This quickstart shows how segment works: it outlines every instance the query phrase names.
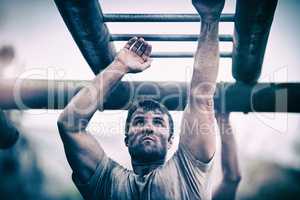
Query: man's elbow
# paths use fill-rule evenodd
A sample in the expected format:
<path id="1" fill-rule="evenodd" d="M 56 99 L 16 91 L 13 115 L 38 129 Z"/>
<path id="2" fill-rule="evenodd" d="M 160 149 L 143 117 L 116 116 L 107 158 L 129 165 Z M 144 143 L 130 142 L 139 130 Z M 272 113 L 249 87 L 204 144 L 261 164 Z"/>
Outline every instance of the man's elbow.
<path id="1" fill-rule="evenodd" d="M 192 94 L 194 95 L 190 95 L 189 104 L 191 108 L 191 109 L 196 110 L 199 112 L 205 112 L 203 113 L 213 112 L 214 110 L 214 102 L 213 95 L 198 95 Z"/>
<path id="2" fill-rule="evenodd" d="M 72 132 L 72 131 L 74 128 L 67 119 L 68 119 L 68 117 L 64 112 L 64 110 L 59 116 L 57 120 L 57 126 L 60 134 L 71 132 Z"/>
<path id="3" fill-rule="evenodd" d="M 57 127 L 59 131 L 60 134 L 64 133 L 65 131 L 66 133 L 67 127 L 64 121 L 59 117 L 57 121 Z"/>
<path id="4" fill-rule="evenodd" d="M 194 98 L 205 99 L 212 99 L 214 95 L 216 87 L 216 82 L 206 81 L 201 81 L 197 80 L 197 81 L 192 82 L 190 88 L 190 94 L 189 92 L 190 97 Z"/>
<path id="5" fill-rule="evenodd" d="M 242 178 L 242 177 L 240 173 L 236 173 L 238 174 L 234 174 L 228 175 L 230 174 L 224 174 L 224 178 L 223 176 L 224 181 L 227 181 L 225 182 L 237 185 L 241 182 Z"/>
<path id="6" fill-rule="evenodd" d="M 57 126 L 61 134 L 62 133 L 66 132 L 68 133 L 84 131 L 86 128 L 88 124 L 88 120 L 86 119 L 79 119 L 75 116 L 71 116 L 73 115 L 66 113 L 68 112 L 63 111 L 60 115 L 57 121 Z"/>
<path id="7" fill-rule="evenodd" d="M 57 120 L 57 126 L 60 130 L 61 129 L 66 127 L 67 119 L 66 121 L 67 118 L 65 113 L 65 109 L 63 112 L 61 112 Z"/>

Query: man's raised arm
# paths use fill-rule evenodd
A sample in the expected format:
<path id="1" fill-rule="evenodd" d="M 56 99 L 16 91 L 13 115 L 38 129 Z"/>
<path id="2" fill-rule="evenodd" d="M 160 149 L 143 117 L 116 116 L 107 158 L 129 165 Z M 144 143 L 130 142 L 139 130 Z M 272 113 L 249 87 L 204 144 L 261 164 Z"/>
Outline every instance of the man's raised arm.
<path id="1" fill-rule="evenodd" d="M 105 155 L 104 151 L 93 136 L 86 131 L 87 126 L 94 113 L 99 109 L 103 110 L 103 105 L 111 91 L 126 73 L 135 73 L 143 71 L 149 67 L 151 63 L 149 56 L 151 52 L 151 45 L 147 44 L 142 38 L 132 38 L 118 54 L 115 59 L 106 69 L 96 76 L 90 85 L 85 87 L 78 92 L 72 99 L 61 114 L 57 122 L 61 138 L 62 138 L 67 159 L 73 171 L 81 182 L 86 182 L 93 174 L 99 162 Z"/>
<path id="2" fill-rule="evenodd" d="M 181 138 L 180 143 L 187 147 L 194 157 L 198 160 L 204 162 L 209 162 L 213 156 L 215 151 L 216 145 L 214 130 L 214 116 L 213 97 L 215 89 L 218 70 L 219 60 L 218 27 L 221 13 L 224 6 L 225 0 L 193 0 L 192 2 L 201 17 L 201 30 L 197 50 L 195 55 L 194 68 L 190 87 L 188 104 L 184 112 L 181 129 Z"/>
<path id="3" fill-rule="evenodd" d="M 231 126 L 229 117 L 229 113 L 216 113 L 216 117 L 218 124 L 220 132 L 221 142 L 221 156 L 222 170 L 223 176 L 222 181 L 215 190 L 213 194 L 213 200 L 221 200 L 219 199 L 227 200 L 231 200 L 235 199 L 236 193 L 241 179 L 241 175 L 238 162 L 237 150 L 237 146 L 235 140 L 233 131 Z"/>

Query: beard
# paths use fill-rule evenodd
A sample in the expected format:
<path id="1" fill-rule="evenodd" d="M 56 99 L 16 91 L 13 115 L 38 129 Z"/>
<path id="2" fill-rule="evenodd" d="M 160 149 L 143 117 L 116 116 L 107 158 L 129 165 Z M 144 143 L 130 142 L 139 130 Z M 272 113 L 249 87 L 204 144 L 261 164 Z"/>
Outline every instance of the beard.
<path id="1" fill-rule="evenodd" d="M 167 141 L 162 138 L 163 137 L 157 136 L 158 140 L 154 141 L 144 141 L 143 139 L 145 135 L 139 137 L 139 139 L 135 142 L 128 146 L 128 150 L 132 160 L 138 161 L 142 163 L 149 163 L 158 161 L 165 160 L 167 153 L 168 148 L 167 147 Z"/>

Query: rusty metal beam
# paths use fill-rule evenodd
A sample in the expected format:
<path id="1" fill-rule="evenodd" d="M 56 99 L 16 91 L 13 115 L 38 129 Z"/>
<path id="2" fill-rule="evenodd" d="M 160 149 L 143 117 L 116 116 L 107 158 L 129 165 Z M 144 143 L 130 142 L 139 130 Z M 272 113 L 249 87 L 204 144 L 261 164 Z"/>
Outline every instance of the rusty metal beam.
<path id="1" fill-rule="evenodd" d="M 100 6 L 98 0 L 55 0 L 56 5 L 63 19 L 74 39 L 81 52 L 91 68 L 96 75 L 103 69 L 109 65 L 113 60 L 116 53 L 113 43 L 110 43 L 110 34 L 108 29 L 104 21 L 102 11 Z"/>
<path id="2" fill-rule="evenodd" d="M 300 113 L 300 105 L 297 101 L 300 97 L 300 83 L 259 83 L 251 85 L 240 83 L 219 83 L 215 98 L 216 105 L 219 109 L 238 112 L 291 112 Z M 89 81 L 58 81 L 36 80 L 2 80 L 0 82 L 0 108 L 5 109 L 43 109 L 62 109 L 75 94 L 84 86 L 89 84 Z M 120 110 L 126 110 L 136 98 L 143 96 L 150 96 L 166 105 L 171 110 L 183 110 L 186 104 L 187 90 L 187 83 L 183 82 L 121 82 L 115 90 L 113 91 L 104 107 L 105 109 Z"/>
<path id="3" fill-rule="evenodd" d="M 233 76 L 237 81 L 241 81 L 245 83 L 253 83 L 257 81 L 260 75 L 269 34 L 278 0 L 238 0 L 236 6 L 235 24 L 233 45 L 232 72 Z"/>
<path id="4" fill-rule="evenodd" d="M 6 149 L 11 147 L 15 144 L 19 137 L 19 133 L 18 131 L 7 118 L 5 114 L 1 109 L 0 112 L 0 149 Z"/>

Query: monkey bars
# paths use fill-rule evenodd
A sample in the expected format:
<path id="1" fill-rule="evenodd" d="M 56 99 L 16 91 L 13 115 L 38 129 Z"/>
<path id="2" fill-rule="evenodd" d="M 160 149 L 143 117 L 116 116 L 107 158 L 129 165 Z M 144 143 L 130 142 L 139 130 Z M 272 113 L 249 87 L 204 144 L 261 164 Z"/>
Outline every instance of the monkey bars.
<path id="1" fill-rule="evenodd" d="M 134 35 L 139 35 L 150 41 L 197 41 L 198 35 L 160 34 L 153 35 L 133 34 L 115 34 L 111 35 L 105 23 L 108 22 L 201 22 L 199 15 L 195 14 L 131 14 L 133 13 L 125 14 L 116 13 L 108 14 L 103 14 L 100 6 L 98 0 L 88 0 L 84 1 L 70 0 L 54 0 L 68 28 L 86 60 L 95 74 L 99 72 L 107 66 L 112 61 L 115 54 L 115 50 L 111 41 L 122 41 L 127 40 Z M 228 35 L 220 35 L 220 42 L 233 42 L 233 52 L 220 53 L 221 57 L 228 58 L 232 57 L 232 69 L 233 77 L 238 81 L 246 83 L 255 83 L 259 78 L 269 34 L 278 0 L 257 0 L 249 1 L 237 0 L 235 14 L 222 14 L 220 22 L 234 22 L 234 36 Z M 166 58 L 183 57 L 192 57 L 194 54 L 187 52 L 180 52 L 170 53 L 167 52 L 163 53 L 154 53 L 154 57 Z"/>
<path id="2" fill-rule="evenodd" d="M 278 0 L 251 0 L 247 1 L 237 0 L 236 9 L 236 14 L 222 14 L 220 22 L 234 22 L 234 35 L 219 35 L 220 42 L 233 42 L 233 52 L 220 52 L 220 57 L 227 58 L 232 58 L 232 74 L 238 83 L 224 83 L 218 84 L 214 100 L 217 109 L 224 111 L 255 112 L 300 112 L 300 106 L 296 100 L 300 99 L 300 83 L 256 83 L 260 75 L 267 42 Z M 113 41 L 125 41 L 136 35 L 144 38 L 149 41 L 198 41 L 198 35 L 192 34 L 110 34 L 105 22 L 201 22 L 200 17 L 196 14 L 103 14 L 98 0 L 55 0 L 56 5 L 66 25 L 80 50 L 93 72 L 97 74 L 112 62 L 116 54 Z M 38 80 L 10 80 L 0 79 L 0 109 L 62 109 L 68 102 L 83 86 L 88 85 L 89 81 L 60 81 Z M 105 109 L 128 109 L 133 100 L 140 97 L 149 96 L 161 102 L 170 110 L 183 110 L 187 100 L 187 84 L 182 82 L 121 82 L 112 93 L 104 106 Z M 5 148 L 14 144 L 18 137 L 18 132 L 6 119 L 2 111 L 0 110 L 0 148 Z M 193 52 L 154 52 L 151 57 L 160 58 L 186 58 L 195 56 Z"/>

